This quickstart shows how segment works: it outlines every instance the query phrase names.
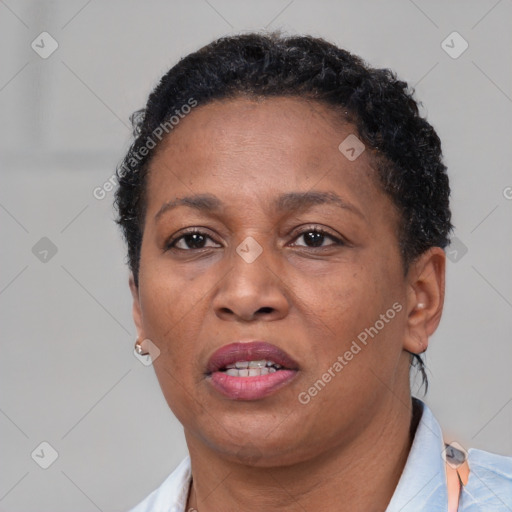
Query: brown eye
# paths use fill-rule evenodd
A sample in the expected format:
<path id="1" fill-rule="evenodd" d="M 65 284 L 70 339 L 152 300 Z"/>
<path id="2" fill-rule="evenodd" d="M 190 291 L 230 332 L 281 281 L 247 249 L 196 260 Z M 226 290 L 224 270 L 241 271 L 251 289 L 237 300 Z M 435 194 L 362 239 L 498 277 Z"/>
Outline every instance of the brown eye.
<path id="1" fill-rule="evenodd" d="M 197 230 L 192 230 L 185 233 L 180 236 L 173 239 L 166 245 L 166 249 L 175 249 L 184 251 L 197 250 L 213 246 L 206 246 L 207 241 L 210 240 L 214 242 L 212 238 L 205 233 Z"/>
<path id="2" fill-rule="evenodd" d="M 326 247 L 336 245 L 343 245 L 343 241 L 339 239 L 321 229 L 316 228 L 314 229 L 309 228 L 309 229 L 302 231 L 296 239 L 297 240 L 303 239 L 306 244 L 299 244 L 297 245 L 314 248 L 319 247 Z M 334 243 L 324 245 L 324 241 L 327 239 L 334 241 Z"/>

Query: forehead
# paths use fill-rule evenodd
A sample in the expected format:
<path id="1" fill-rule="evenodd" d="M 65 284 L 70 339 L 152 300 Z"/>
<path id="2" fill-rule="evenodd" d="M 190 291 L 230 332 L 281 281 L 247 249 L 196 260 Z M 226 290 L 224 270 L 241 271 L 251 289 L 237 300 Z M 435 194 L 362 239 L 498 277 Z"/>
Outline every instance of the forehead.
<path id="1" fill-rule="evenodd" d="M 255 98 L 237 97 L 232 99 L 219 100 L 197 107 L 189 114 L 183 118 L 160 147 L 159 153 L 175 149 L 185 149 L 193 152 L 188 157 L 196 155 L 201 159 L 205 156 L 201 149 L 204 144 L 215 147 L 216 156 L 220 156 L 225 149 L 231 151 L 235 148 L 249 152 L 258 144 L 266 150 L 261 156 L 278 157 L 277 149 L 281 149 L 281 153 L 286 152 L 289 159 L 299 159 L 305 155 L 314 156 L 319 159 L 322 148 L 337 149 L 338 143 L 333 148 L 333 143 L 342 141 L 345 136 L 356 131 L 355 127 L 345 121 L 333 107 L 317 102 L 295 97 L 277 97 Z"/>
<path id="2" fill-rule="evenodd" d="M 356 136 L 356 128 L 342 119 L 339 114 L 327 105 L 299 98 L 277 97 L 260 99 L 238 98 L 212 102 L 194 109 L 184 117 L 162 143 L 150 162 L 147 186 L 147 214 L 156 214 L 164 202 L 181 196 L 211 192 L 225 197 L 229 202 L 244 201 L 248 208 L 252 199 L 267 203 L 266 196 L 292 191 L 304 192 L 310 190 L 337 191 L 354 202 L 377 205 L 375 196 L 384 196 L 376 180 L 369 149 L 365 149 L 356 159 L 351 160 L 338 148 L 347 138 Z"/>

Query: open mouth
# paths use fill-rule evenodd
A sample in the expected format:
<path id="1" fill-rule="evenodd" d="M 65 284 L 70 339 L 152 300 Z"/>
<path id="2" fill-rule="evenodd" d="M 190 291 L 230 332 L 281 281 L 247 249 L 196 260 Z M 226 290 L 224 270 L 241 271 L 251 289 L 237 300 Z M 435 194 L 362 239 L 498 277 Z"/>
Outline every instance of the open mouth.
<path id="1" fill-rule="evenodd" d="M 240 361 L 235 363 L 229 364 L 224 368 L 220 369 L 219 371 L 223 372 L 230 376 L 237 377 L 256 377 L 269 374 L 274 373 L 283 368 L 281 365 L 270 360 L 266 360 L 249 361 Z"/>
<path id="2" fill-rule="evenodd" d="M 272 394 L 292 381 L 298 374 L 298 365 L 291 357 L 278 347 L 262 341 L 254 342 L 239 342 L 224 346 L 218 350 L 211 356 L 206 369 L 207 382 L 212 385 L 214 389 L 226 397 L 236 400 L 256 400 L 264 398 Z"/>

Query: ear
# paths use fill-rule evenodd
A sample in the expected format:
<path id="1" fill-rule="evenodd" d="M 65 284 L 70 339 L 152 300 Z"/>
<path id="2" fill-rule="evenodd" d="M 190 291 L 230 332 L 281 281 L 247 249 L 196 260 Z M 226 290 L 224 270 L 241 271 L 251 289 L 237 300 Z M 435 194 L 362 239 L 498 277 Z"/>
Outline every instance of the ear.
<path id="1" fill-rule="evenodd" d="M 145 338 L 142 319 L 142 315 L 139 298 L 139 291 L 136 285 L 134 280 L 133 273 L 130 273 L 129 281 L 129 285 L 133 299 L 132 315 L 137 331 L 137 339 L 144 340 Z"/>
<path id="2" fill-rule="evenodd" d="M 412 263 L 407 276 L 407 328 L 404 343 L 404 349 L 411 353 L 419 354 L 424 352 L 428 346 L 429 337 L 434 333 L 438 326 L 441 318 L 444 303 L 445 285 L 445 274 L 446 258 L 444 250 L 439 247 L 433 247 L 421 255 Z"/>

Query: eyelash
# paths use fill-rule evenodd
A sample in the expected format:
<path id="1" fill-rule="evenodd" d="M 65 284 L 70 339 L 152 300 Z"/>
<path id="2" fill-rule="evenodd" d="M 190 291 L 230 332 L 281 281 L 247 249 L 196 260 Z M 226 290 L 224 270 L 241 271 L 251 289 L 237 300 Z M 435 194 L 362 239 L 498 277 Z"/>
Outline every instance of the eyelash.
<path id="1" fill-rule="evenodd" d="M 316 226 L 309 226 L 295 235 L 294 240 L 298 239 L 305 234 L 313 232 L 323 235 L 335 242 L 327 246 L 311 247 L 304 245 L 299 247 L 303 247 L 316 250 L 321 250 L 329 247 L 346 245 L 345 241 L 336 237 L 325 230 Z M 181 233 L 178 237 L 172 238 L 166 243 L 165 248 L 167 251 L 172 249 L 185 252 L 198 251 L 208 249 L 208 247 L 186 249 L 176 248 L 175 246 L 180 240 L 185 238 L 188 235 L 198 234 L 202 235 L 216 243 L 214 239 L 206 233 L 197 228 L 191 228 Z"/>

